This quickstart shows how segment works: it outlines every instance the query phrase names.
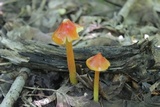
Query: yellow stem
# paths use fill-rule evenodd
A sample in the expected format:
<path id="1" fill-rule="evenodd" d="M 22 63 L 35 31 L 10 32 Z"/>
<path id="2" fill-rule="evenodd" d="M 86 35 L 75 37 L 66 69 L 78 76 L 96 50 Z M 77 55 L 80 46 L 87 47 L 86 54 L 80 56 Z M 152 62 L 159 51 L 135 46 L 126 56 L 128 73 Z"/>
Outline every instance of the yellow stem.
<path id="1" fill-rule="evenodd" d="M 98 102 L 99 94 L 99 72 L 97 71 L 95 71 L 94 82 L 94 101 Z"/>
<path id="2" fill-rule="evenodd" d="M 75 84 L 77 84 L 76 74 L 76 70 L 74 56 L 72 45 L 72 42 L 68 42 L 68 40 L 66 40 L 66 47 L 67 61 L 69 73 L 70 82 L 74 85 Z"/>

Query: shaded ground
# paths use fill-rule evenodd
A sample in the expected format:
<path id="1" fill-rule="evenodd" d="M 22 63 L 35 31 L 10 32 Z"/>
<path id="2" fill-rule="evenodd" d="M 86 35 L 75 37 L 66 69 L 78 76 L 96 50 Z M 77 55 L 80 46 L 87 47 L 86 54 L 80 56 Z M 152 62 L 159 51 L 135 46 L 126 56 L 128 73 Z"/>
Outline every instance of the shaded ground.
<path id="1" fill-rule="evenodd" d="M 16 78 L 21 76 L 22 80 L 18 81 L 14 87 L 14 90 L 21 90 L 11 95 L 11 97 L 15 95 L 18 99 L 13 102 L 15 107 L 66 107 L 129 107 L 160 107 L 160 74 L 159 70 L 160 66 L 160 53 L 159 49 L 160 43 L 159 35 L 160 21 L 160 0 L 86 0 L 7 0 L 1 0 L 0 3 L 0 82 L 0 101 L 2 102 Z M 52 34 L 64 18 L 67 18 L 80 25 L 84 26 L 84 30 L 80 33 L 80 39 L 73 42 L 77 71 L 77 76 L 79 83 L 73 87 L 69 82 L 68 77 L 68 71 L 66 63 L 65 48 L 62 46 L 58 46 L 52 41 L 51 36 Z M 101 52 L 111 63 L 110 69 L 100 75 L 100 94 L 99 103 L 93 102 L 92 89 L 94 74 L 87 68 L 85 63 L 86 59 L 99 52 Z"/>

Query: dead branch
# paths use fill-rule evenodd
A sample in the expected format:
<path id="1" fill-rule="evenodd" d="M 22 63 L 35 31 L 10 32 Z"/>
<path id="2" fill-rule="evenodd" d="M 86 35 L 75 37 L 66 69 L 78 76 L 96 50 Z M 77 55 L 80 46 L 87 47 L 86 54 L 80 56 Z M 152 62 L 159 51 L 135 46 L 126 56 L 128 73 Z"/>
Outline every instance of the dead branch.
<path id="1" fill-rule="evenodd" d="M 18 98 L 20 93 L 21 93 L 21 89 L 22 90 L 26 80 L 28 76 L 27 75 L 28 72 L 29 74 L 30 70 L 26 68 L 22 68 L 20 72 L 21 72 L 17 78 L 15 80 L 7 94 L 3 100 L 0 106 L 3 107 L 12 107 L 15 102 Z"/>
<path id="2" fill-rule="evenodd" d="M 119 22 L 123 22 L 123 21 L 128 15 L 133 6 L 137 1 L 138 0 L 127 0 L 127 1 L 121 10 L 119 11 L 118 16 L 117 18 Z"/>
<path id="3" fill-rule="evenodd" d="M 28 67 L 32 69 L 34 68 L 46 70 L 63 71 L 67 71 L 65 48 L 56 46 L 54 45 L 50 45 L 44 44 L 40 42 L 31 40 L 10 40 L 9 38 L 3 37 L 0 42 L 5 46 L 5 48 L 1 48 L 0 51 L 0 56 L 8 60 L 13 64 L 15 65 Z M 85 62 L 87 58 L 100 52 L 107 58 L 108 58 L 111 63 L 111 66 L 109 70 L 115 71 L 117 70 L 130 69 L 143 64 L 140 63 L 144 63 L 145 67 L 151 65 L 149 64 L 151 59 L 148 59 L 151 53 L 146 55 L 146 51 L 148 51 L 149 44 L 150 42 L 146 40 L 146 41 L 129 46 L 100 46 L 92 47 L 80 48 L 76 48 L 74 49 L 75 55 L 76 64 L 82 66 L 82 68 L 86 68 Z"/>

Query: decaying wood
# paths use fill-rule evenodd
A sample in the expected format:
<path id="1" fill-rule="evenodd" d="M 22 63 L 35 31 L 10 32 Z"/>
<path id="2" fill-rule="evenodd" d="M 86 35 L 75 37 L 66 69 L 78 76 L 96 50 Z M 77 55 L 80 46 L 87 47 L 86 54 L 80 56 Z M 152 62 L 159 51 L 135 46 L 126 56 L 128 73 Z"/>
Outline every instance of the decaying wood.
<path id="1" fill-rule="evenodd" d="M 5 37 L 3 37 L 0 42 L 4 45 L 5 48 L 1 48 L 0 51 L 0 56 L 10 61 L 15 65 L 21 66 L 25 66 L 31 68 L 36 68 L 44 70 L 61 71 L 67 71 L 67 65 L 65 52 L 65 48 L 57 46 L 44 44 L 40 42 L 36 41 L 28 40 L 18 40 L 20 41 L 10 39 Z M 77 48 L 74 49 L 75 55 L 76 64 L 82 66 L 82 68 L 86 68 L 85 62 L 87 58 L 88 58 L 100 52 L 111 62 L 111 67 L 108 69 L 112 71 L 121 70 L 126 70 L 141 66 L 141 65 L 146 68 L 150 67 L 152 64 L 150 63 L 153 57 L 151 56 L 151 52 L 148 47 L 150 47 L 150 42 L 146 40 L 141 43 L 139 43 L 129 46 L 99 46 L 95 47 Z"/>

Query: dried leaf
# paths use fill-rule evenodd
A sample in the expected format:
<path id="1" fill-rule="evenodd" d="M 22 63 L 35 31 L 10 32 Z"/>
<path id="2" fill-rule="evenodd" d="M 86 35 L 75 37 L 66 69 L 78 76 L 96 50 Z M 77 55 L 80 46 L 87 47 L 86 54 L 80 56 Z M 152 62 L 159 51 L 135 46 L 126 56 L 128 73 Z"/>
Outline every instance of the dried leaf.
<path id="1" fill-rule="evenodd" d="M 56 93 L 57 99 L 57 103 L 56 107 L 72 107 L 70 106 L 77 107 L 83 107 L 86 103 L 87 105 L 87 101 L 88 101 L 84 96 L 78 97 L 73 97 L 68 95 L 64 93 L 60 93 L 58 92 Z"/>

